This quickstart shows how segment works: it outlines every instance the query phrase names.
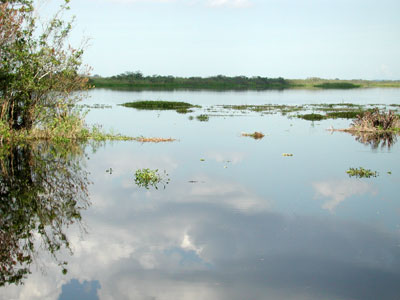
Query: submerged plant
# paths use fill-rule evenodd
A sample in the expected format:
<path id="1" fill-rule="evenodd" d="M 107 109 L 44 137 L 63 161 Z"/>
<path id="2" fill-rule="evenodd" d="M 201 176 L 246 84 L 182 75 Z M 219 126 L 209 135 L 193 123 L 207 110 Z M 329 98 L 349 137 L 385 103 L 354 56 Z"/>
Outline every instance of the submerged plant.
<path id="1" fill-rule="evenodd" d="M 142 169 L 138 169 L 135 173 L 135 183 L 140 187 L 145 187 L 147 190 L 151 186 L 158 190 L 158 184 L 163 184 L 165 189 L 167 183 L 168 184 L 170 180 L 168 177 L 168 175 L 165 170 L 164 170 L 162 174 L 159 173 L 158 169 L 152 170 L 148 168 L 144 168 Z"/>
<path id="2" fill-rule="evenodd" d="M 345 172 L 350 175 L 348 176 L 350 177 L 364 178 L 377 177 L 378 175 L 378 173 L 369 169 L 365 169 L 362 167 L 358 168 L 351 168 Z"/>

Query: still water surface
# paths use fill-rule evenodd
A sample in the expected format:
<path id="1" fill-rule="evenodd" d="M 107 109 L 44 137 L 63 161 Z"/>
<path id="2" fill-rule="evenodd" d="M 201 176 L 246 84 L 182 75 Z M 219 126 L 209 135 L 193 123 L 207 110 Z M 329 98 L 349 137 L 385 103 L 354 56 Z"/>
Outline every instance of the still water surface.
<path id="1" fill-rule="evenodd" d="M 44 249 L 39 251 L 33 267 L 23 286 L 8 285 L 0 289 L 0 299 L 344 299 L 400 299 L 400 281 L 400 145 L 395 143 L 389 148 L 373 148 L 357 141 L 350 134 L 326 131 L 331 126 L 336 128 L 349 127 L 349 120 L 327 120 L 313 123 L 276 114 L 270 115 L 250 114 L 211 116 L 207 123 L 188 118 L 208 111 L 208 107 L 225 104 L 289 104 L 353 102 L 363 104 L 371 103 L 400 104 L 400 89 L 373 89 L 342 91 L 325 91 L 201 92 L 189 91 L 167 92 L 149 92 L 115 91 L 98 89 L 91 92 L 85 104 L 111 104 L 112 108 L 92 109 L 87 116 L 88 123 L 99 123 L 122 134 L 177 138 L 176 142 L 155 144 L 132 142 L 113 142 L 93 150 L 88 146 L 80 162 L 81 170 L 89 171 L 89 206 L 81 205 L 82 225 L 65 228 L 74 255 L 60 252 L 60 259 L 68 261 L 68 273 L 63 275 L 59 266 Z M 121 103 L 136 100 L 165 100 L 184 101 L 204 106 L 189 114 L 179 114 L 174 111 L 143 111 L 117 106 Z M 139 167 L 167 171 L 170 182 L 165 188 L 160 185 L 158 190 L 141 188 L 135 185 L 134 174 Z M 345 172 L 351 167 L 362 167 L 379 172 L 379 177 L 362 179 L 350 178 Z M 240 133 L 262 131 L 266 136 L 260 140 L 243 137 Z M 293 157 L 284 157 L 281 153 L 292 153 Z"/>

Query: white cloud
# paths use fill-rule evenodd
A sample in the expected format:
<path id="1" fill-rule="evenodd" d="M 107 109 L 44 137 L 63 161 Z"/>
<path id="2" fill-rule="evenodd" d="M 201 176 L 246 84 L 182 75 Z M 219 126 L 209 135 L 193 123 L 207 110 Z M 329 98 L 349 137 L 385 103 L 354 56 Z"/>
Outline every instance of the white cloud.
<path id="1" fill-rule="evenodd" d="M 316 197 L 326 197 L 331 199 L 323 203 L 322 208 L 333 212 L 337 206 L 348 198 L 355 195 L 362 195 L 372 191 L 370 185 L 365 182 L 361 181 L 349 180 L 335 180 L 329 181 L 316 182 L 312 184 L 316 192 Z"/>

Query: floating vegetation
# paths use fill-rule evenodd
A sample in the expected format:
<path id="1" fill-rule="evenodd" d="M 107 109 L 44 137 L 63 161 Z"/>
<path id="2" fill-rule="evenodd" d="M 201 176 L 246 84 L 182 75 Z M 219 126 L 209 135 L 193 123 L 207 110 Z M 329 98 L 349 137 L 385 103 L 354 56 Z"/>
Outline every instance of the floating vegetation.
<path id="1" fill-rule="evenodd" d="M 319 114 L 312 113 L 310 114 L 298 115 L 299 118 L 310 121 L 318 121 L 326 119 L 326 116 Z"/>
<path id="2" fill-rule="evenodd" d="M 136 140 L 136 141 L 144 143 L 145 142 L 159 143 L 162 142 L 171 142 L 176 141 L 175 139 L 171 138 L 160 138 L 152 137 L 148 138 L 144 137 L 138 137 L 134 139 Z"/>
<path id="3" fill-rule="evenodd" d="M 193 112 L 194 111 L 185 107 L 184 108 L 180 108 L 176 109 L 176 112 L 181 114 L 185 114 Z"/>
<path id="4" fill-rule="evenodd" d="M 144 168 L 142 169 L 138 169 L 135 173 L 135 182 L 139 187 L 143 187 L 147 189 L 151 187 L 158 189 L 158 185 L 161 184 L 164 186 L 164 190 L 169 181 L 171 180 L 168 178 L 168 175 L 165 170 L 160 174 L 158 170 L 159 169 L 152 170 L 148 168 Z"/>
<path id="5" fill-rule="evenodd" d="M 209 115 L 205 114 L 201 114 L 201 115 L 196 116 L 196 118 L 198 121 L 205 122 L 209 121 Z"/>
<path id="6" fill-rule="evenodd" d="M 262 139 L 265 135 L 261 132 L 256 132 L 252 133 L 242 133 L 242 136 L 251 137 L 255 139 Z"/>
<path id="7" fill-rule="evenodd" d="M 360 110 L 356 110 L 354 111 L 337 111 L 329 112 L 326 114 L 326 118 L 331 118 L 335 119 L 337 118 L 352 119 L 356 118 L 359 116 L 363 116 L 365 112 L 365 111 Z"/>
<path id="8" fill-rule="evenodd" d="M 362 167 L 358 168 L 351 168 L 345 172 L 351 177 L 364 178 L 377 177 L 378 175 L 379 174 L 375 171 L 372 171 L 368 169 L 365 169 Z"/>
<path id="9" fill-rule="evenodd" d="M 134 108 L 142 110 L 175 110 L 180 112 L 181 114 L 183 111 L 188 112 L 189 107 L 190 108 L 199 107 L 201 106 L 196 106 L 189 103 L 184 102 L 164 101 L 137 101 L 135 102 L 129 102 L 121 104 L 120 105 L 125 107 Z"/>
<path id="10" fill-rule="evenodd" d="M 314 85 L 314 87 L 318 88 L 327 89 L 347 89 L 358 88 L 362 86 L 360 85 L 347 82 L 325 82 L 321 84 Z"/>
<path id="11" fill-rule="evenodd" d="M 283 153 L 282 156 L 287 157 L 291 157 L 294 155 L 290 153 Z"/>
<path id="12" fill-rule="evenodd" d="M 249 111 L 267 113 L 271 113 L 280 112 L 283 114 L 285 114 L 293 112 L 300 111 L 304 109 L 304 106 L 300 105 L 290 105 L 270 104 L 266 104 L 262 105 L 223 105 L 222 108 L 226 109 L 230 109 L 242 111 L 242 112 Z"/>

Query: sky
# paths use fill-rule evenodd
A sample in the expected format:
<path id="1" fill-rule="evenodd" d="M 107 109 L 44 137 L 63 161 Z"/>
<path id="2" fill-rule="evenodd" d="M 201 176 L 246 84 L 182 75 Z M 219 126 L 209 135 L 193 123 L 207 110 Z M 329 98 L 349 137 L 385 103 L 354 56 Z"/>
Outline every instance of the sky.
<path id="1" fill-rule="evenodd" d="M 181 0 L 70 0 L 71 12 L 76 18 L 71 44 L 76 44 L 85 37 L 91 39 L 85 53 L 85 63 L 93 67 L 92 74 L 107 76 L 139 70 L 145 75 L 202 76 L 222 75 L 233 76 L 237 75 L 294 78 L 318 77 L 347 79 L 400 80 L 400 0 L 394 0 Z"/>

